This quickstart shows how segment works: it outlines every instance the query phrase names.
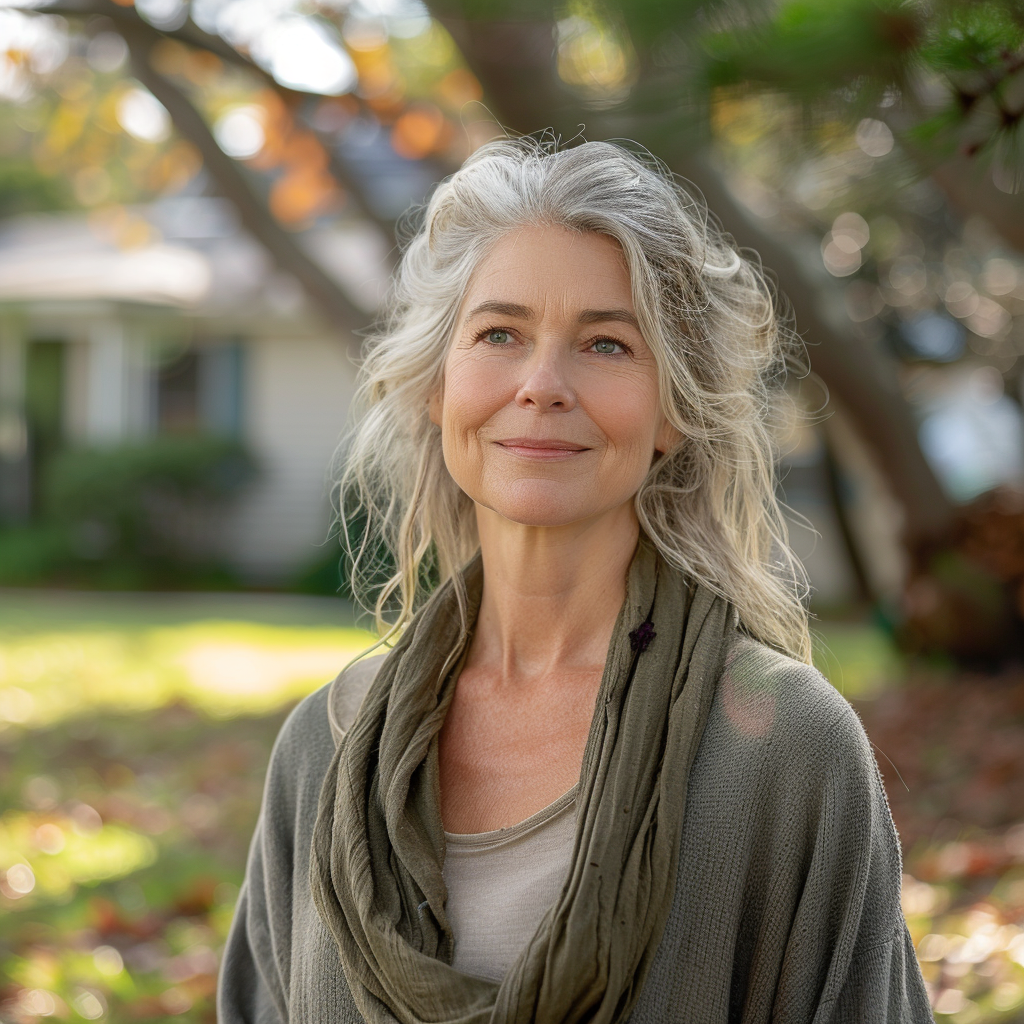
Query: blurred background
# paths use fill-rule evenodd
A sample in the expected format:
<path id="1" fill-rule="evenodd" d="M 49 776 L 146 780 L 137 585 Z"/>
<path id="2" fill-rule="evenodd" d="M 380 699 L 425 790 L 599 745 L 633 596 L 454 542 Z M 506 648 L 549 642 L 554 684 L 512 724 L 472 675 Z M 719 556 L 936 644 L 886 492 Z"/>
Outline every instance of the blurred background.
<path id="1" fill-rule="evenodd" d="M 500 134 L 545 131 L 562 142 L 620 138 L 647 149 L 693 186 L 739 244 L 761 254 L 806 341 L 812 370 L 788 381 L 799 415 L 781 427 L 783 497 L 812 583 L 818 665 L 859 710 L 877 751 L 905 851 L 904 906 L 938 1020 L 964 1023 L 1024 1021 L 1024 203 L 1024 8 L 1014 0 L 776 0 L 620 0 L 39 0 L 0 7 L 0 1020 L 212 1021 L 217 962 L 237 893 L 271 744 L 287 710 L 370 642 L 342 588 L 326 478 L 353 389 L 361 332 L 372 321 L 394 262 L 402 215 L 481 143 Z"/>

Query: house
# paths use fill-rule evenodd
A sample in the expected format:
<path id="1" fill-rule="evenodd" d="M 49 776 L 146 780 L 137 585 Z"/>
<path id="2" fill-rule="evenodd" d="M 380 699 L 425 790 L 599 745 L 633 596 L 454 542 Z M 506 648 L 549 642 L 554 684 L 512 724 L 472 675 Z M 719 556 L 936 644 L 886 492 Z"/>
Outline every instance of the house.
<path id="1" fill-rule="evenodd" d="M 57 445 L 112 445 L 165 432 L 200 430 L 239 437 L 257 459 L 261 473 L 243 499 L 204 526 L 204 543 L 254 583 L 274 584 L 315 558 L 330 526 L 326 478 L 354 390 L 356 339 L 327 331 L 295 280 L 276 271 L 262 248 L 240 229 L 232 205 L 222 199 L 182 195 L 147 206 L 79 214 L 32 215 L 0 225 L 0 514 L 9 521 L 31 512 L 33 466 Z M 307 233 L 304 240 L 370 320 L 386 284 L 388 243 L 371 225 L 355 220 Z"/>
<path id="2" fill-rule="evenodd" d="M 206 196 L 177 196 L 143 207 L 74 214 L 32 215 L 0 224 L 0 520 L 16 520 L 32 510 L 33 467 L 59 446 L 116 444 L 162 433 L 199 430 L 238 437 L 256 458 L 261 474 L 241 500 L 198 525 L 194 542 L 229 563 L 253 584 L 276 585 L 324 556 L 331 519 L 327 480 L 355 386 L 357 339 L 327 330 L 296 281 L 276 270 L 262 247 L 241 230 L 231 203 Z M 800 443 L 788 444 L 783 489 L 792 513 L 794 546 L 806 565 L 819 604 L 842 604 L 859 593 L 850 555 L 844 544 L 820 438 L 807 428 Z M 898 541 L 899 513 L 866 455 L 839 417 L 832 432 L 843 469 L 842 487 L 854 537 L 871 564 L 865 567 L 877 593 L 898 594 L 904 569 Z M 353 219 L 307 233 L 303 238 L 369 321 L 387 285 L 389 242 L 369 223 Z"/>

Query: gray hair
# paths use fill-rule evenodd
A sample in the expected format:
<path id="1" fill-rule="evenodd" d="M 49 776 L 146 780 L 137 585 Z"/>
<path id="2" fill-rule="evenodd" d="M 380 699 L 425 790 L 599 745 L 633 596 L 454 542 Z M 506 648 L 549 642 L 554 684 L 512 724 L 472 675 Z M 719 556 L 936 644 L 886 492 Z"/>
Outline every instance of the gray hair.
<path id="1" fill-rule="evenodd" d="M 549 142 L 525 138 L 492 142 L 480 148 L 434 192 L 406 246 L 381 323 L 368 339 L 338 486 L 341 539 L 347 550 L 352 593 L 375 613 L 379 631 L 393 633 L 405 625 L 434 584 L 452 578 L 478 548 L 473 504 L 452 479 L 443 460 L 440 429 L 429 420 L 428 400 L 442 385 L 444 363 L 470 276 L 499 237 L 518 227 L 540 223 L 615 238 L 625 256 L 641 331 L 657 362 L 663 411 L 682 439 L 655 461 L 634 499 L 639 522 L 666 561 L 732 602 L 749 634 L 803 661 L 811 660 L 803 569 L 789 547 L 786 526 L 776 492 L 773 412 L 782 398 L 787 359 L 801 351 L 794 333 L 786 327 L 756 257 L 740 252 L 709 219 L 707 212 L 658 161 L 611 143 L 589 142 L 562 151 Z"/>

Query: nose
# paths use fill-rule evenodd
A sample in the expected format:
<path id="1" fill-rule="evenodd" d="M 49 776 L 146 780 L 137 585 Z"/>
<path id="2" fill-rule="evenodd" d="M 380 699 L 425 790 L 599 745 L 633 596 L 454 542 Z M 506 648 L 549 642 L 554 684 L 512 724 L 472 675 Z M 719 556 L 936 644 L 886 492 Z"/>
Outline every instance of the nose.
<path id="1" fill-rule="evenodd" d="M 535 352 L 525 366 L 526 373 L 516 393 L 516 404 L 521 408 L 544 412 L 551 411 L 569 411 L 576 406 L 576 395 L 568 374 L 568 369 L 557 354 L 549 352 Z"/>

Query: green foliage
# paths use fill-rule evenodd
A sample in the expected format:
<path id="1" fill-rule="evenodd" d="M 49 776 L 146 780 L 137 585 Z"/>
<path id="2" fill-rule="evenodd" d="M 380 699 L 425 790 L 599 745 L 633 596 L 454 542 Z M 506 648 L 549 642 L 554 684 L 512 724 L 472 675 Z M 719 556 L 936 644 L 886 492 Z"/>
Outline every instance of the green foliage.
<path id="1" fill-rule="evenodd" d="M 487 21 L 579 18 L 620 31 L 637 51 L 643 71 L 628 100 L 635 111 L 658 112 L 678 127 L 700 127 L 720 90 L 770 94 L 778 105 L 789 98 L 822 123 L 838 118 L 854 125 L 864 116 L 889 117 L 884 111 L 899 111 L 893 123 L 923 155 L 941 158 L 963 143 L 968 128 L 970 152 L 1002 150 L 1004 163 L 1011 165 L 1020 157 L 1006 150 L 1005 141 L 1020 121 L 1020 110 L 1004 97 L 1024 72 L 1024 9 L 1013 0 L 935 0 L 782 0 L 777 4 L 722 0 L 702 4 L 686 0 L 576 0 L 565 3 L 537 0 L 514 4 L 481 0 L 446 0 L 432 7 L 442 15 Z M 981 111 L 980 99 L 996 103 L 998 117 Z"/>
<path id="2" fill-rule="evenodd" d="M 51 523 L 26 527 L 16 527 L 0 530 L 0 584 L 7 586 L 31 585 L 52 577 L 64 566 L 75 560 L 74 546 L 69 530 Z"/>
<path id="3" fill-rule="evenodd" d="M 998 71 L 1011 53 L 1024 45 L 1024 22 L 1019 11 L 1014 12 L 1008 5 L 996 2 L 984 2 L 968 5 L 949 4 L 943 10 L 943 15 L 933 23 L 919 55 L 925 66 L 944 73 L 978 71 L 984 69 Z"/>
<path id="4" fill-rule="evenodd" d="M 312 561 L 301 569 L 290 582 L 289 590 L 300 594 L 334 596 L 342 595 L 351 597 L 347 578 L 343 576 L 343 558 L 334 541 L 330 539 L 326 546 L 328 550 L 326 554 Z"/>
<path id="5" fill-rule="evenodd" d="M 1008 145 L 1016 135 L 1023 111 L 1013 94 L 1024 74 L 1024 8 L 1010 0 L 936 0 L 786 0 L 776 5 L 719 2 L 701 6 L 664 4 L 659 0 L 614 0 L 596 7 L 624 26 L 635 45 L 646 51 L 643 61 L 652 70 L 634 91 L 632 103 L 679 117 L 682 110 L 699 119 L 720 88 L 773 95 L 778 103 L 788 97 L 823 121 L 838 118 L 854 125 L 866 115 L 890 121 L 921 156 L 941 159 L 960 146 L 968 153 L 996 152 L 1006 166 L 1018 166 L 1024 154 Z"/>
<path id="6" fill-rule="evenodd" d="M 8 157 L 0 161 L 0 219 L 26 213 L 66 210 L 76 205 L 65 180 L 43 174 L 29 159 Z"/>
<path id="7" fill-rule="evenodd" d="M 0 530 L 0 584 L 20 585 L 44 582 L 83 583 L 116 588 L 159 586 L 223 587 L 235 584 L 231 574 L 216 565 L 204 564 L 188 555 L 188 522 L 200 512 L 237 494 L 256 474 L 256 466 L 241 443 L 230 438 L 199 436 L 162 436 L 142 443 L 105 448 L 67 449 L 50 458 L 43 471 L 41 520 L 33 526 Z"/>
<path id="8" fill-rule="evenodd" d="M 147 512 L 146 504 L 156 496 L 172 498 L 224 498 L 234 493 L 252 478 L 254 466 L 242 445 L 233 439 L 195 435 L 185 436 L 172 435 L 158 437 L 143 443 L 107 448 L 70 449 L 55 458 L 49 466 L 44 487 L 45 510 L 48 516 L 59 521 L 80 521 L 87 518 L 116 523 L 132 524 L 134 529 L 140 529 Z"/>
<path id="9" fill-rule="evenodd" d="M 702 45 L 711 58 L 705 72 L 711 86 L 757 83 L 792 90 L 803 97 L 820 96 L 823 88 L 876 87 L 901 77 L 901 64 L 920 32 L 919 21 L 906 9 L 886 9 L 871 0 L 845 0 L 825 5 L 818 0 L 796 0 L 778 7 L 773 18 L 757 24 L 706 35 Z"/>

